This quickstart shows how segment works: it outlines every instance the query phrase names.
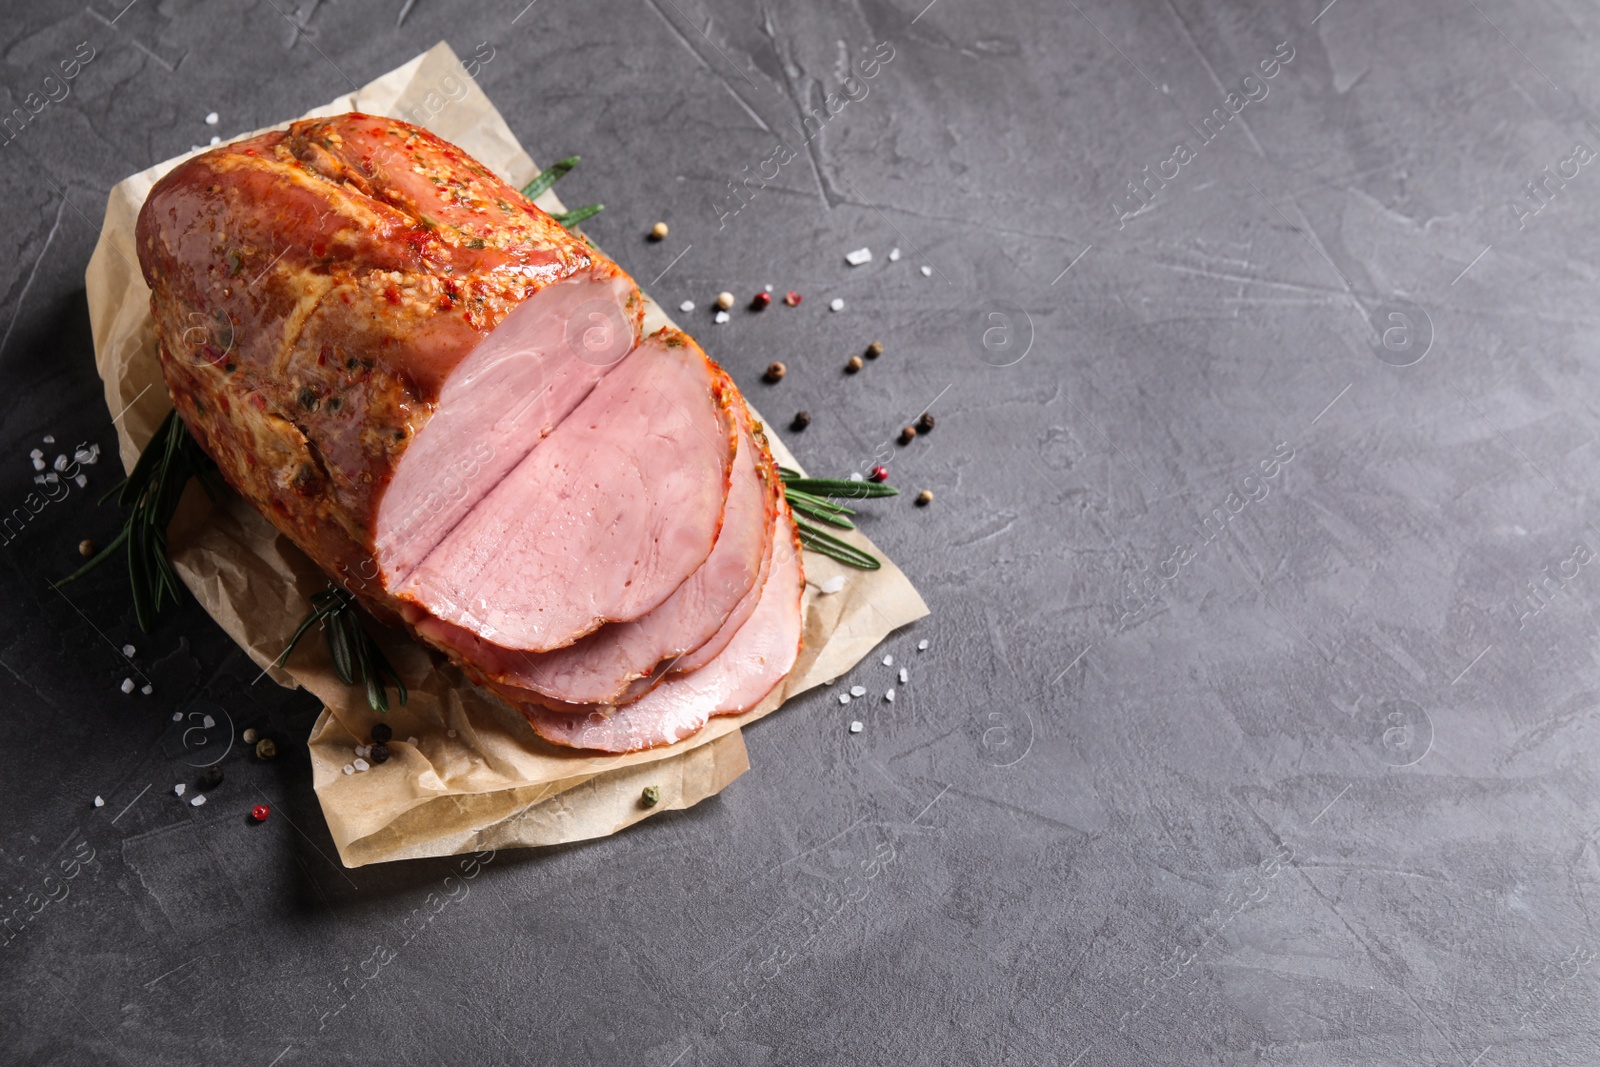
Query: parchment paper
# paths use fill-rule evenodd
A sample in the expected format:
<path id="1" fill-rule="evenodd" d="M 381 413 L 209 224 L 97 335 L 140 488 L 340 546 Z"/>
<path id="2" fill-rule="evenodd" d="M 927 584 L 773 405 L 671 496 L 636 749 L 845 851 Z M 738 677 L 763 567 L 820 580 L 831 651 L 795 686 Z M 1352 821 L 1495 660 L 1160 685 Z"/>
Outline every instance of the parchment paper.
<path id="1" fill-rule="evenodd" d="M 847 671 L 893 630 L 927 614 L 928 609 L 904 574 L 856 531 L 844 536 L 886 560 L 882 570 L 864 573 L 807 551 L 804 648 L 791 676 L 759 706 L 740 716 L 714 719 L 696 735 L 673 746 L 621 756 L 588 754 L 547 744 L 508 705 L 469 683 L 448 661 L 403 635 L 368 624 L 411 690 L 410 701 L 381 717 L 394 728 L 391 760 L 364 773 L 342 773 L 380 716 L 369 709 L 361 692 L 336 679 L 321 634 L 308 634 L 283 670 L 272 665 L 328 579 L 240 497 L 214 504 L 191 485 L 168 534 L 174 563 L 183 581 L 216 621 L 275 682 L 312 691 L 326 705 L 309 738 L 315 788 L 340 856 L 345 865 L 456 854 L 487 848 L 546 845 L 608 835 L 659 811 L 687 807 L 719 791 L 749 767 L 740 727 L 777 709 L 789 697 Z M 146 287 L 137 266 L 133 232 L 138 211 L 153 183 L 193 152 L 129 177 L 110 191 L 103 230 L 85 275 L 97 362 L 125 468 L 130 469 L 171 406 L 160 373 Z M 361 89 L 308 113 L 314 117 L 354 110 L 410 120 L 455 143 L 518 188 L 539 170 L 447 44 L 442 43 Z M 801 468 L 769 425 L 766 432 L 781 463 Z M 639 806 L 646 785 L 658 786 L 662 802 L 649 810 Z M 647 331 L 671 320 L 651 301 L 646 318 Z M 843 574 L 844 591 L 820 596 L 817 584 Z M 538 200 L 548 210 L 564 209 L 551 191 Z"/>

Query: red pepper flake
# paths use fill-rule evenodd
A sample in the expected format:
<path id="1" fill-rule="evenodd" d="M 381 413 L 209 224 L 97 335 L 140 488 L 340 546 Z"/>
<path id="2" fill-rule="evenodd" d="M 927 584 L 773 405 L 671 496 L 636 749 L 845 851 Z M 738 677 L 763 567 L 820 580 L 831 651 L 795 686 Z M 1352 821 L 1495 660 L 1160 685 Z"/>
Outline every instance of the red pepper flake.
<path id="1" fill-rule="evenodd" d="M 889 473 L 886 467 L 879 465 L 873 467 L 869 475 L 869 481 L 880 483 L 887 480 Z"/>
<path id="2" fill-rule="evenodd" d="M 317 242 L 313 244 L 312 249 L 314 256 L 320 258 L 325 256 L 327 252 L 327 247 L 325 243 L 321 242 Z"/>
<path id="3" fill-rule="evenodd" d="M 251 811 L 251 817 L 256 823 L 264 822 L 271 815 L 271 809 L 269 805 L 261 804 L 253 807 Z"/>
<path id="4" fill-rule="evenodd" d="M 317 359 L 318 366 L 325 366 L 331 354 L 331 346 L 328 344 L 323 344 L 320 349 Z"/>
<path id="5" fill-rule="evenodd" d="M 397 305 L 401 303 L 401 297 L 399 291 L 395 286 L 392 285 L 385 288 L 384 293 L 385 298 L 392 304 Z"/>
<path id="6" fill-rule="evenodd" d="M 787 292 L 784 298 L 784 302 L 787 306 L 794 307 L 799 306 L 803 298 L 801 294 L 793 290 Z"/>
<path id="7" fill-rule="evenodd" d="M 769 306 L 771 302 L 771 295 L 764 291 L 756 293 L 752 300 L 750 305 L 753 310 L 762 310 Z"/>

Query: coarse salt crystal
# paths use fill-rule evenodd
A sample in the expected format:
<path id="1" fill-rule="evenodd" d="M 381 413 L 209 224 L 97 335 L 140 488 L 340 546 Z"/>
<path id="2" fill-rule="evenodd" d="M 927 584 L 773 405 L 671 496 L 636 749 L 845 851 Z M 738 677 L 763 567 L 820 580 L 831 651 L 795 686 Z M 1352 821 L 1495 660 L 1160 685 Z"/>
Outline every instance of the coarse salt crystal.
<path id="1" fill-rule="evenodd" d="M 47 484 L 58 484 L 60 480 L 59 476 L 56 472 L 52 471 L 44 474 L 44 479 Z"/>
<path id="2" fill-rule="evenodd" d="M 80 474 L 75 476 L 74 481 L 81 489 L 87 486 L 88 478 L 84 475 Z"/>
<path id="3" fill-rule="evenodd" d="M 819 585 L 820 592 L 824 594 L 833 594 L 838 592 L 844 588 L 845 584 L 845 580 L 843 576 L 836 576 L 826 580 Z"/>
<path id="4" fill-rule="evenodd" d="M 898 261 L 901 257 L 901 250 L 897 247 L 893 247 L 889 253 L 888 257 L 890 261 Z"/>
<path id="5" fill-rule="evenodd" d="M 172 716 L 172 721 L 177 722 L 181 722 L 183 717 L 181 711 L 177 712 L 174 712 Z"/>
<path id="6" fill-rule="evenodd" d="M 99 795 L 95 795 L 93 805 L 95 808 L 103 807 L 105 803 L 103 797 Z"/>
<path id="7" fill-rule="evenodd" d="M 719 325 L 727 323 L 730 319 L 729 312 L 720 310 L 715 313 L 714 322 Z"/>
<path id="8" fill-rule="evenodd" d="M 208 125 L 216 125 L 219 121 L 219 117 L 218 113 L 213 111 L 207 114 L 204 121 Z"/>
<path id="9" fill-rule="evenodd" d="M 64 454 L 58 454 L 52 463 L 52 467 L 56 472 L 64 471 L 68 463 L 68 457 Z"/>
<path id="10" fill-rule="evenodd" d="M 125 678 L 121 684 L 121 691 L 125 694 L 131 694 L 136 686 L 131 678 Z"/>
<path id="11" fill-rule="evenodd" d="M 214 146 L 220 144 L 221 140 L 220 136 L 212 136 L 208 142 L 210 146 Z"/>
<path id="12" fill-rule="evenodd" d="M 859 733 L 864 729 L 862 721 L 856 720 L 851 722 L 848 730 L 852 733 Z"/>
<path id="13" fill-rule="evenodd" d="M 370 765 L 365 759 L 357 758 L 351 764 L 356 771 L 360 772 L 364 772 L 370 769 Z"/>
<path id="14" fill-rule="evenodd" d="M 932 266 L 924 265 L 919 268 L 921 274 L 925 277 L 931 276 L 932 272 Z"/>
<path id="15" fill-rule="evenodd" d="M 926 651 L 929 647 L 930 643 L 928 639 L 922 639 L 917 646 L 918 651 Z"/>
<path id="16" fill-rule="evenodd" d="M 772 284 L 768 284 L 764 286 L 764 291 L 770 294 L 775 290 Z"/>
<path id="17" fill-rule="evenodd" d="M 204 793 L 199 793 L 193 797 L 190 801 L 191 806 L 196 807 L 203 806 L 206 802 L 207 798 Z"/>
<path id="18" fill-rule="evenodd" d="M 45 435 L 42 439 L 44 444 L 55 444 L 55 439 L 53 435 Z"/>
<path id="19" fill-rule="evenodd" d="M 372 747 L 368 744 L 362 744 L 355 747 L 354 752 L 357 758 L 366 758 L 370 753 Z"/>
<path id="20" fill-rule="evenodd" d="M 853 266 L 859 266 L 871 261 L 872 255 L 870 248 L 863 247 L 863 248 L 847 253 L 845 257 L 847 262 Z"/>
<path id="21" fill-rule="evenodd" d="M 892 654 L 885 656 L 882 661 L 884 666 L 892 666 L 894 661 Z"/>
<path id="22" fill-rule="evenodd" d="M 215 727 L 215 720 L 211 715 L 207 714 L 203 716 L 202 725 L 204 729 L 209 729 Z"/>
<path id="23" fill-rule="evenodd" d="M 41 471 L 45 470 L 47 465 L 41 457 L 34 457 L 32 461 L 34 469 L 37 471 Z"/>
<path id="24" fill-rule="evenodd" d="M 829 305 L 831 311 L 837 312 L 843 310 L 844 306 L 844 301 L 840 298 L 834 298 Z"/>
<path id="25" fill-rule="evenodd" d="M 186 791 L 186 785 L 182 783 L 179 783 L 174 786 L 174 794 L 180 797 L 184 795 Z"/>
<path id="26" fill-rule="evenodd" d="M 135 646 L 126 643 L 122 648 L 122 654 L 126 657 L 132 657 L 136 651 Z"/>
<path id="27" fill-rule="evenodd" d="M 31 459 L 37 460 L 42 458 L 43 454 L 41 450 L 36 448 L 31 450 L 29 454 Z"/>
<path id="28" fill-rule="evenodd" d="M 857 685 L 852 687 L 849 694 L 854 697 L 860 697 L 865 696 L 867 691 L 864 686 Z"/>
<path id="29" fill-rule="evenodd" d="M 446 731 L 449 738 L 457 738 L 457 731 L 454 729 L 450 729 Z"/>
<path id="30" fill-rule="evenodd" d="M 37 484 L 48 484 L 44 475 L 35 474 L 33 481 Z"/>
<path id="31" fill-rule="evenodd" d="M 680 311 L 684 313 L 688 313 L 695 310 L 695 303 L 691 300 L 684 300 L 680 305 Z"/>
<path id="32" fill-rule="evenodd" d="M 885 701 L 892 703 L 895 699 L 895 690 L 891 686 L 885 693 L 884 697 Z"/>
<path id="33" fill-rule="evenodd" d="M 97 463 L 99 457 L 100 451 L 98 444 L 94 444 L 86 448 L 81 448 L 76 450 L 73 457 L 78 464 L 91 465 Z"/>
<path id="34" fill-rule="evenodd" d="M 839 701 L 841 705 L 848 704 L 852 699 L 850 693 L 841 693 L 839 696 Z"/>
<path id="35" fill-rule="evenodd" d="M 341 768 L 343 774 L 348 775 L 352 775 L 355 770 L 354 766 L 348 763 Z"/>
<path id="36" fill-rule="evenodd" d="M 907 668 L 901 668 L 898 675 L 899 682 L 903 685 L 908 683 L 909 679 Z"/>
<path id="37" fill-rule="evenodd" d="M 849 477 L 849 480 L 857 482 L 866 480 L 860 472 L 852 472 Z"/>
<path id="38" fill-rule="evenodd" d="M 141 694 L 147 696 L 153 694 L 153 685 L 147 684 L 140 689 Z"/>
<path id="39" fill-rule="evenodd" d="M 416 746 L 418 743 L 418 739 L 414 736 L 407 736 L 406 743 L 412 746 Z"/>

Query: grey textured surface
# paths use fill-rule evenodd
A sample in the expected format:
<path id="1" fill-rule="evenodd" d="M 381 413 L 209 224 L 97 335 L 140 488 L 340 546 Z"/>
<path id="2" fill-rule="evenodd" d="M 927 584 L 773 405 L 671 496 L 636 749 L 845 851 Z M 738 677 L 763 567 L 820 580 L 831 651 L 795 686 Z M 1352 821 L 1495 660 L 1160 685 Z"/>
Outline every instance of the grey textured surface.
<path id="1" fill-rule="evenodd" d="M 763 1063 L 1593 1064 L 1600 1020 L 1590 895 L 1598 893 L 1596 745 L 1595 304 L 1600 172 L 1573 144 L 1595 145 L 1597 9 L 1567 0 L 1289 3 L 892 2 L 754 7 L 698 0 L 417 0 L 397 27 L 401 0 L 9 2 L 0 75 L 8 114 L 85 40 L 96 52 L 69 88 L 2 143 L 0 492 L 9 511 L 32 489 L 28 450 L 114 440 L 94 374 L 81 280 L 108 187 L 181 149 L 294 115 L 446 38 L 464 55 L 492 47 L 478 79 L 537 159 L 585 154 L 563 197 L 610 206 L 588 229 L 663 302 L 699 301 L 694 330 L 776 422 L 805 407 L 817 421 L 790 441 L 813 470 L 842 474 L 889 452 L 895 482 L 939 494 L 926 512 L 901 497 L 866 520 L 935 609 L 847 679 L 881 692 L 902 664 L 911 676 L 892 705 L 811 693 L 747 733 L 754 769 L 716 799 L 601 842 L 543 851 L 342 871 L 321 822 L 303 745 L 314 702 L 270 687 L 192 604 L 139 635 L 118 573 L 52 592 L 82 536 L 109 536 L 109 463 L 0 549 L 0 912 L 0 1062 L 20 1064 Z M 228 754 L 226 783 L 198 810 L 170 793 L 224 743 L 225 724 L 268 727 L 286 751 L 271 765 Z M 882 42 L 894 54 L 807 146 L 791 127 Z M 767 282 L 807 299 L 715 327 L 700 316 L 718 289 L 748 295 Z M 1284 42 L 1294 57 L 1208 142 L 1202 120 Z M 727 182 L 761 169 L 783 136 L 797 154 L 734 216 Z M 904 449 L 886 443 L 937 396 L 938 429 Z M 852 379 L 842 363 L 875 336 L 889 352 Z M 128 674 L 155 686 L 150 698 L 117 692 Z M 757 380 L 773 357 L 790 367 L 777 387 Z M 227 712 L 195 733 L 197 700 Z M 862 244 L 877 258 L 852 270 L 842 254 Z M 642 240 L 657 217 L 673 226 L 667 243 Z"/>

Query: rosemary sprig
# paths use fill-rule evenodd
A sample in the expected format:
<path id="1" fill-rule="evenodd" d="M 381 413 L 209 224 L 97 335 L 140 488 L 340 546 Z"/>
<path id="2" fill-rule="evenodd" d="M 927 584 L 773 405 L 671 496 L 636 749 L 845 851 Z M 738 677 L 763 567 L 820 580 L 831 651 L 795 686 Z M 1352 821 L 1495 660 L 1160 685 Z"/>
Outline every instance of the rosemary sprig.
<path id="1" fill-rule="evenodd" d="M 216 500 L 223 487 L 215 463 L 204 453 L 174 409 L 160 425 L 130 474 L 100 502 L 116 494 L 119 505 L 132 508 L 120 532 L 103 550 L 71 574 L 55 583 L 58 588 L 90 572 L 122 549 L 126 552 L 136 619 L 146 633 L 168 599 L 177 604 L 184 590 L 168 557 L 167 530 L 189 478 L 197 476 L 210 497 Z"/>
<path id="2" fill-rule="evenodd" d="M 346 685 L 355 685 L 359 679 L 364 688 L 369 707 L 378 712 L 388 712 L 387 687 L 395 687 L 400 705 L 408 702 L 408 689 L 381 649 L 361 623 L 358 606 L 353 595 L 331 583 L 328 589 L 312 596 L 310 611 L 297 628 L 275 666 L 283 667 L 304 633 L 319 623 L 323 626 L 336 676 Z"/>
<path id="3" fill-rule="evenodd" d="M 521 193 L 528 199 L 532 200 L 551 188 L 580 162 L 580 156 L 573 155 L 557 162 L 547 168 L 521 189 Z M 565 228 L 570 228 L 597 214 L 605 208 L 603 204 L 593 204 L 565 212 L 553 213 L 551 217 Z"/>
<path id="4" fill-rule="evenodd" d="M 807 478 L 791 468 L 779 467 L 786 498 L 792 510 L 837 528 L 854 529 L 854 524 L 845 516 L 857 514 L 853 509 L 836 503 L 831 498 L 864 499 L 898 495 L 898 489 L 885 484 L 866 481 Z M 795 523 L 804 547 L 854 567 L 870 570 L 881 569 L 882 563 L 875 556 L 832 535 L 812 523 L 796 517 Z"/>

